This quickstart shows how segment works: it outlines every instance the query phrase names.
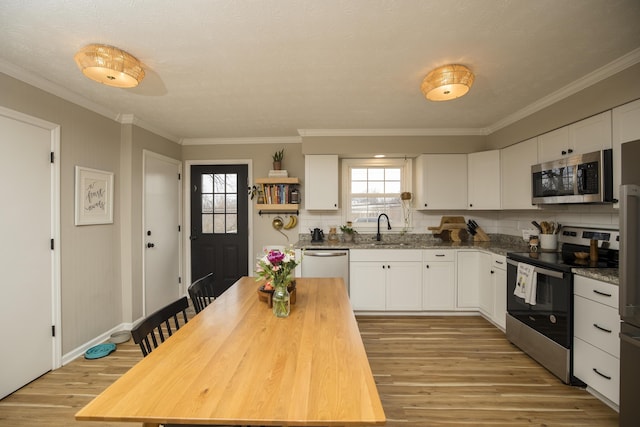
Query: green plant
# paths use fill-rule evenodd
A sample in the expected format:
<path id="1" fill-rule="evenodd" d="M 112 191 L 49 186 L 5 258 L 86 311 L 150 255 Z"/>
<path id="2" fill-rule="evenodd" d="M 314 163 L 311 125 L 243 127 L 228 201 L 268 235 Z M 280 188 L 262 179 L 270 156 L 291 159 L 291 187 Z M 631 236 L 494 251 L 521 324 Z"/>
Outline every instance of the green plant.
<path id="1" fill-rule="evenodd" d="M 346 225 L 343 225 L 339 227 L 341 231 L 346 234 L 357 234 L 357 231 L 351 227 Z"/>
<path id="2" fill-rule="evenodd" d="M 280 162 L 283 160 L 284 152 L 284 148 L 280 150 L 275 152 L 272 157 L 274 162 Z"/>

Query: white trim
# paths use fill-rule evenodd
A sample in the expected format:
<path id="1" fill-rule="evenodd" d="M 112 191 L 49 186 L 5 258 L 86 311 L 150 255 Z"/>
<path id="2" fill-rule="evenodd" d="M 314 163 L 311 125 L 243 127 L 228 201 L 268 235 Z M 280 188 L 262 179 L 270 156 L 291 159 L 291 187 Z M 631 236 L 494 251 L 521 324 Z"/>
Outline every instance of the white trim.
<path id="1" fill-rule="evenodd" d="M 51 150 L 54 154 L 54 161 L 51 167 L 51 198 L 50 202 L 51 214 L 51 230 L 54 241 L 54 248 L 51 252 L 51 286 L 52 314 L 51 323 L 56 329 L 55 337 L 52 337 L 52 370 L 59 368 L 62 362 L 62 326 L 61 303 L 61 263 L 60 210 L 60 167 L 61 163 L 60 146 L 60 125 L 50 122 L 13 110 L 0 106 L 0 115 L 32 125 L 50 131 L 50 144 Z"/>
<path id="2" fill-rule="evenodd" d="M 469 129 L 461 128 L 457 129 L 453 128 L 433 128 L 431 129 L 298 129 L 298 133 L 303 137 L 324 137 L 347 136 L 366 136 L 370 137 L 377 136 L 483 136 L 487 135 L 487 128 L 473 128 Z"/>
<path id="3" fill-rule="evenodd" d="M 151 157 L 168 162 L 177 166 L 178 172 L 183 179 L 184 177 L 181 161 L 143 148 L 142 165 L 142 190 L 141 235 L 142 267 L 141 265 L 142 283 L 142 310 L 143 316 L 147 316 L 146 309 L 146 252 L 144 243 L 146 239 L 145 230 L 145 211 L 146 207 L 145 204 L 146 196 L 145 192 L 146 186 L 146 166 L 147 158 Z M 183 264 L 182 265 L 183 253 L 182 237 L 184 228 L 182 225 L 178 237 L 179 246 L 178 263 L 179 272 L 180 277 L 184 277 Z M 182 217 L 182 209 L 180 209 L 180 204 L 182 200 L 182 194 L 183 188 L 179 181 L 178 184 L 178 220 L 179 224 L 183 224 Z M 186 288 L 183 281 L 181 285 L 181 294 L 185 293 Z"/>
<path id="4" fill-rule="evenodd" d="M 157 135 L 165 138 L 173 142 L 180 144 L 180 139 L 174 135 L 169 133 L 164 130 L 150 124 L 138 118 L 132 114 L 118 114 L 115 119 L 118 123 L 123 124 L 132 124 L 136 126 L 144 129 L 153 133 Z"/>
<path id="5" fill-rule="evenodd" d="M 258 137 L 236 138 L 184 138 L 180 140 L 180 145 L 230 145 L 253 144 L 298 144 L 302 142 L 302 138 L 299 136 L 284 136 L 280 137 Z"/>
<path id="6" fill-rule="evenodd" d="M 191 198 L 191 181 L 191 166 L 198 165 L 247 165 L 247 185 L 253 182 L 253 159 L 232 159 L 230 160 L 189 160 L 185 161 L 185 173 L 183 174 L 184 188 L 184 229 L 183 237 L 185 256 L 185 267 L 184 278 L 185 288 L 192 282 L 191 274 L 191 247 L 190 242 L 191 224 L 190 220 Z M 253 237 L 252 233 L 253 227 L 253 217 L 252 213 L 253 206 L 250 200 L 247 207 L 248 222 L 247 226 L 248 230 L 248 272 L 253 272 Z"/>
<path id="7" fill-rule="evenodd" d="M 79 346 L 62 356 L 62 365 L 66 365 L 76 359 L 83 356 L 88 349 L 96 345 L 109 341 L 111 334 L 121 331 L 131 331 L 133 327 L 141 318 L 131 323 L 122 323 L 116 326 L 91 340 Z"/>

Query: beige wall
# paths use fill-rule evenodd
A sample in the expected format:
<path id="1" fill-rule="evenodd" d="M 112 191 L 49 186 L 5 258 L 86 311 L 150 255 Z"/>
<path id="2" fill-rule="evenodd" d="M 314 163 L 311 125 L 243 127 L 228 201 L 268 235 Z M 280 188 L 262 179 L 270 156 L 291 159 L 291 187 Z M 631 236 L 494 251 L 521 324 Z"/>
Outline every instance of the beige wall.
<path id="1" fill-rule="evenodd" d="M 489 148 L 503 148 L 575 122 L 640 98 L 640 64 L 636 64 L 598 83 L 491 134 L 488 138 Z"/>

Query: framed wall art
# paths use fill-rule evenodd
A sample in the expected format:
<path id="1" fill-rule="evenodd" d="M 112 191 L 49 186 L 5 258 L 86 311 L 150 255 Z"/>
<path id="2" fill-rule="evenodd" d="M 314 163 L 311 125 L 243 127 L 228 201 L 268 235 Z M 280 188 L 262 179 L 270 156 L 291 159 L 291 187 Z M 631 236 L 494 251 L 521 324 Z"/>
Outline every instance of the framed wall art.
<path id="1" fill-rule="evenodd" d="M 112 172 L 104 171 L 76 166 L 75 171 L 75 225 L 82 225 L 105 224 L 113 223 L 113 188 L 114 176 Z"/>

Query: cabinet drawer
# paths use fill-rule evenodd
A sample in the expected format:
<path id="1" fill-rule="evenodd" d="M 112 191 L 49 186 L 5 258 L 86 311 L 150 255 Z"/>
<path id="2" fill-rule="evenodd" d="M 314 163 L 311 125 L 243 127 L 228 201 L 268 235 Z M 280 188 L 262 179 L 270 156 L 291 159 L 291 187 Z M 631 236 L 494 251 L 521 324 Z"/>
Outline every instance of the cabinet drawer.
<path id="1" fill-rule="evenodd" d="M 423 250 L 423 261 L 433 262 L 434 261 L 455 261 L 455 250 Z"/>
<path id="2" fill-rule="evenodd" d="M 579 338 L 589 343 L 614 356 L 619 358 L 619 343 L 620 321 L 617 311 L 612 307 L 595 302 L 577 295 L 574 295 L 574 336 Z"/>
<path id="3" fill-rule="evenodd" d="M 497 269 L 506 270 L 506 257 L 501 255 L 493 254 L 492 255 L 492 267 Z"/>
<path id="4" fill-rule="evenodd" d="M 575 276 L 574 283 L 574 294 L 579 295 L 585 298 L 605 304 L 617 310 L 618 308 L 618 286 L 592 279 L 580 276 Z"/>
<path id="5" fill-rule="evenodd" d="M 355 249 L 350 251 L 350 261 L 356 261 L 391 262 L 395 261 L 402 262 L 412 262 L 410 261 L 418 262 L 422 261 L 422 250 L 404 249 Z"/>
<path id="6" fill-rule="evenodd" d="M 619 360 L 607 353 L 585 342 L 578 338 L 574 338 L 574 375 L 617 405 L 619 402 Z"/>

